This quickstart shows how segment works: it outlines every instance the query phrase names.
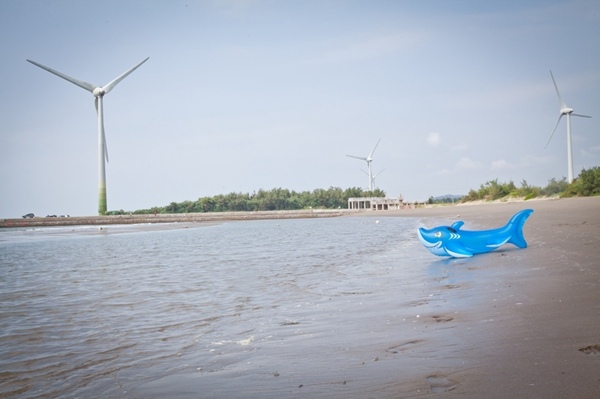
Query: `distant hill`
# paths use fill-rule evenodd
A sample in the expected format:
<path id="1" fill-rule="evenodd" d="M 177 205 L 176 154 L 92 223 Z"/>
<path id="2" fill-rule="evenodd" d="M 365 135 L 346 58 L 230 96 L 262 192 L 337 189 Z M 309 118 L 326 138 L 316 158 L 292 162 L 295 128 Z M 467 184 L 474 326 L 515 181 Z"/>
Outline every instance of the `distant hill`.
<path id="1" fill-rule="evenodd" d="M 447 194 L 445 195 L 439 195 L 436 197 L 432 197 L 432 201 L 435 202 L 455 202 L 460 200 L 465 195 Z"/>
<path id="2" fill-rule="evenodd" d="M 433 197 L 433 201 L 441 201 L 448 200 L 455 201 L 459 200 L 465 196 L 463 195 L 458 195 L 446 194 L 448 195 L 444 195 Z"/>

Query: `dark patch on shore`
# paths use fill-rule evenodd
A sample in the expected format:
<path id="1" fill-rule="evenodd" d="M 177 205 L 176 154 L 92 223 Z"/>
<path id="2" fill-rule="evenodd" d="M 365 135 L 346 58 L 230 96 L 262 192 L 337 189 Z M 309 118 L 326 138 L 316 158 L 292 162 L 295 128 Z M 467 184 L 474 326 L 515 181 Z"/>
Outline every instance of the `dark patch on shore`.
<path id="1" fill-rule="evenodd" d="M 600 354 L 600 345 L 593 345 L 582 348 L 580 348 L 579 351 L 586 354 Z"/>
<path id="2" fill-rule="evenodd" d="M 106 216 L 89 216 L 54 218 L 37 217 L 25 219 L 0 219 L 0 228 L 46 227 L 63 226 L 92 225 L 150 224 L 167 223 L 179 223 L 186 222 L 190 223 L 203 222 L 237 221 L 242 220 L 268 220 L 313 218 L 334 217 L 355 214 L 359 211 L 344 209 L 314 209 L 310 210 L 274 211 L 239 212 L 221 212 L 174 214 L 145 214 Z"/>

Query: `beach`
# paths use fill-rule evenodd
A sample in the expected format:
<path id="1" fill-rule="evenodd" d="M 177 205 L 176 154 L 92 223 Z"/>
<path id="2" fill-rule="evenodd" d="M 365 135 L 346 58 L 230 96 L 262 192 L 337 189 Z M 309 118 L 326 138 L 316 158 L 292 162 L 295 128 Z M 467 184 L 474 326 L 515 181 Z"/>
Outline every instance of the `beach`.
<path id="1" fill-rule="evenodd" d="M 439 218 L 465 221 L 464 230 L 500 227 L 517 211 L 528 208 L 535 210 L 523 229 L 529 247 L 522 251 L 491 253 L 489 262 L 485 262 L 486 271 L 493 275 L 488 287 L 477 284 L 460 288 L 486 299 L 482 304 L 461 310 L 461 337 L 478 343 L 460 355 L 475 360 L 476 368 L 455 372 L 448 370 L 432 378 L 432 387 L 437 383 L 439 392 L 448 389 L 442 397 L 495 398 L 600 398 L 600 197 L 577 198 L 416 209 L 405 212 L 432 222 Z M 465 268 L 470 262 L 456 261 L 455 268 Z M 399 215 L 405 215 L 400 211 L 393 211 Z"/>
<path id="2" fill-rule="evenodd" d="M 314 225 L 264 221 L 247 232 L 266 239 L 244 243 L 244 220 L 252 220 L 252 215 L 212 215 L 210 220 L 98 226 L 79 229 L 65 226 L 57 233 L 25 231 L 32 238 L 45 233 L 42 245 L 80 245 L 84 254 L 97 247 L 98 277 L 86 283 L 93 271 L 75 254 L 72 261 L 63 260 L 65 277 L 56 277 L 50 267 L 47 280 L 66 287 L 58 298 L 68 298 L 73 287 L 80 289 L 80 296 L 67 301 L 85 316 L 80 323 L 87 328 L 97 322 L 105 331 L 83 336 L 81 349 L 65 349 L 67 356 L 90 350 L 72 371 L 52 371 L 43 381 L 53 381 L 55 375 L 82 375 L 91 382 L 75 386 L 73 395 L 85 396 L 90 388 L 100 396 L 119 396 L 133 398 L 190 397 L 233 398 L 301 397 L 306 398 L 600 398 L 600 197 L 586 197 L 411 208 L 401 210 L 327 213 L 305 217 L 338 216 L 363 230 L 340 229 L 323 244 L 307 235 L 295 235 L 295 227 Z M 463 231 L 503 227 L 514 213 L 527 208 L 535 210 L 523 227 L 528 247 L 522 250 L 509 244 L 496 251 L 466 259 L 449 259 L 433 256 L 422 247 L 413 231 L 395 231 L 394 218 L 411 218 L 410 226 L 432 227 L 464 220 Z M 15 352 L 5 349 L 7 390 L 20 390 L 20 363 L 7 361 Z M 238 268 L 239 272 L 222 274 L 230 283 L 217 279 L 221 265 L 239 262 L 245 266 L 248 259 L 257 259 L 257 277 L 251 269 Z M 208 275 L 218 283 L 204 304 L 198 303 L 199 285 Z M 189 234 L 169 235 L 180 239 L 165 241 L 161 229 L 184 233 L 202 226 L 202 241 Z M 289 241 L 287 253 L 269 254 L 273 237 Z M 224 256 L 216 245 L 224 245 L 222 237 L 236 237 L 228 246 L 233 251 L 216 264 L 210 260 Z M 62 332 L 68 348 L 73 348 L 81 327 Z M 130 240 L 151 240 L 146 250 L 123 259 L 136 248 Z M 137 282 L 110 295 L 110 291 L 125 278 Z M 260 214 L 257 219 L 286 219 L 286 213 Z M 115 350 L 110 347 L 114 332 L 123 335 Z M 398 262 L 404 254 L 410 255 L 416 266 Z M 74 241 L 53 241 L 57 235 L 75 236 Z M 325 220 L 317 225 L 325 232 L 335 224 Z M 204 256 L 207 263 L 189 268 L 189 263 Z M 80 309 L 80 298 L 86 298 L 92 312 Z M 216 318 L 207 313 L 212 303 L 220 309 Z M 36 342 L 43 342 L 43 330 L 35 328 Z M 90 241 L 100 233 L 113 241 Z M 386 242 L 368 242 L 370 232 Z M 17 290 L 11 301 L 19 300 L 27 291 Z M 134 296 L 136 290 L 149 290 L 155 294 Z M 334 248 L 338 236 L 347 241 L 339 248 Z M 108 338 L 99 351 L 90 346 Z M 40 309 L 39 317 L 46 323 L 47 310 Z M 129 242 L 116 233 L 133 233 Z M 24 371 L 33 368 L 34 361 L 23 363 Z M 56 365 L 71 362 L 57 355 Z M 117 277 L 131 264 L 131 274 Z M 127 375 L 139 369 L 143 377 Z M 145 280 L 160 274 L 164 280 Z M 50 310 L 61 313 L 58 302 Z M 103 274 L 110 267 L 114 278 Z M 25 242 L 23 255 L 32 248 Z M 183 258 L 191 247 L 196 253 Z M 303 219 L 302 211 L 291 218 Z M 27 392 L 15 397 L 34 397 Z M 97 379 L 99 387 L 88 385 Z M 116 323 L 122 312 L 123 324 Z M 136 262 L 147 265 L 141 270 Z"/>

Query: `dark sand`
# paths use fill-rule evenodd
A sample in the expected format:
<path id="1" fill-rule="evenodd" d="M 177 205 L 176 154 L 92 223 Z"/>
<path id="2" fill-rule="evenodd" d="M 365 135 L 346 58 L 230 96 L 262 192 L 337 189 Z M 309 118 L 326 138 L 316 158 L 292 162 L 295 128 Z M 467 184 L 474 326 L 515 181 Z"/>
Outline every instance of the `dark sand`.
<path id="1" fill-rule="evenodd" d="M 454 267 L 477 270 L 483 279 L 455 289 L 465 290 L 465 297 L 482 299 L 460 310 L 460 317 L 448 323 L 455 323 L 457 327 L 448 333 L 460 335 L 458 354 L 449 349 L 447 354 L 464 360 L 472 367 L 465 370 L 460 367 L 446 368 L 443 359 L 440 365 L 441 372 L 426 377 L 431 393 L 442 393 L 445 398 L 600 398 L 600 197 L 580 198 L 472 205 L 394 211 L 389 214 L 418 216 L 429 228 L 444 219 L 466 221 L 462 229 L 473 230 L 500 227 L 516 212 L 529 207 L 535 211 L 525 224 L 524 233 L 529 247 L 524 250 L 509 248 L 468 261 L 455 261 Z M 422 394 L 413 391 L 418 398 Z"/>

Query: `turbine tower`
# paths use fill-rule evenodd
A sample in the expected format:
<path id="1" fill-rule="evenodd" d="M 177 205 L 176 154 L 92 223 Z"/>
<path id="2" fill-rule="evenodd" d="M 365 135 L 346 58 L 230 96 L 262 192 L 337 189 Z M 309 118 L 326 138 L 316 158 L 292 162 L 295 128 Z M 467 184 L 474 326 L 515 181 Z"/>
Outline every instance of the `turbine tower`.
<path id="1" fill-rule="evenodd" d="M 107 94 L 121 81 L 149 59 L 148 57 L 142 61 L 102 87 L 83 81 L 78 80 L 31 60 L 27 59 L 30 63 L 70 82 L 92 93 L 95 98 L 95 103 L 98 119 L 98 168 L 99 190 L 99 204 L 98 209 L 99 215 L 105 215 L 107 211 L 106 186 L 105 165 L 105 161 L 108 162 L 108 154 L 104 129 L 103 110 L 103 96 Z"/>
<path id="2" fill-rule="evenodd" d="M 580 114 L 576 114 L 573 109 L 568 107 L 562 99 L 561 97 L 552 72 L 550 72 L 554 85 L 559 101 L 561 107 L 559 116 L 556 124 L 547 143 L 545 149 L 547 147 L 553 136 L 558 126 L 563 115 L 567 115 L 567 140 L 568 172 L 568 184 L 572 183 L 574 178 L 573 175 L 573 162 L 572 155 L 571 132 L 571 115 L 580 117 L 591 118 L 591 116 L 584 115 Z"/>
<path id="3" fill-rule="evenodd" d="M 366 161 L 367 162 L 368 170 L 368 178 L 369 184 L 368 182 L 369 191 L 373 192 L 373 182 L 374 176 L 373 178 L 372 172 L 371 163 L 373 159 L 372 156 L 379 143 L 381 139 L 382 138 L 380 138 L 377 143 L 373 150 L 371 152 L 367 157 L 362 157 L 350 155 L 346 156 Z"/>

